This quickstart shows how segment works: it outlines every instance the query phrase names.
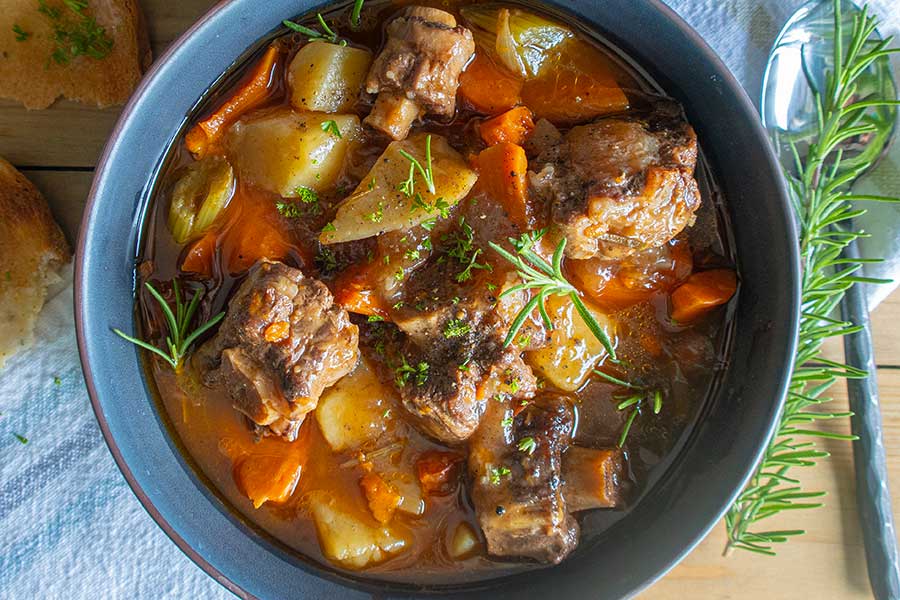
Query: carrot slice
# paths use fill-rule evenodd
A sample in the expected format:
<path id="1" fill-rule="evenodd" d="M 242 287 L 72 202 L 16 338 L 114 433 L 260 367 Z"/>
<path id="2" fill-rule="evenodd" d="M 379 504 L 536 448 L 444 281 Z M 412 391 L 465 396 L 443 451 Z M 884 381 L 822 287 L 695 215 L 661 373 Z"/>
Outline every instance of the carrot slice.
<path id="1" fill-rule="evenodd" d="M 369 473 L 360 478 L 360 485 L 365 495 L 372 513 L 376 520 L 383 524 L 389 523 L 403 499 L 395 487 L 388 483 L 379 475 L 375 473 Z"/>
<path id="2" fill-rule="evenodd" d="M 501 142 L 482 151 L 478 156 L 479 177 L 478 182 L 480 188 L 503 206 L 512 221 L 523 230 L 530 230 L 533 219 L 533 211 L 527 200 L 527 187 L 526 176 L 528 165 L 525 150 L 516 144 Z"/>
<path id="3" fill-rule="evenodd" d="M 491 146 L 504 142 L 520 145 L 524 143 L 534 128 L 533 116 L 531 110 L 524 106 L 520 106 L 485 121 L 479 126 L 479 132 L 486 145 Z"/>
<path id="4" fill-rule="evenodd" d="M 705 314 L 717 306 L 727 303 L 736 291 L 737 282 L 735 272 L 729 269 L 717 269 L 695 273 L 690 276 L 687 281 L 675 290 L 671 296 L 672 311 L 671 315 L 672 319 L 679 323 L 686 323 L 692 321 Z"/>
<path id="5" fill-rule="evenodd" d="M 302 425 L 297 438 L 294 442 L 288 442 L 280 438 L 262 438 L 249 452 L 238 457 L 234 464 L 233 475 L 238 488 L 251 500 L 256 509 L 266 502 L 283 502 L 289 499 L 296 487 L 309 454 L 311 439 L 309 425 Z"/>
<path id="6" fill-rule="evenodd" d="M 338 276 L 331 287 L 336 303 L 348 311 L 362 315 L 388 317 L 387 307 L 375 290 L 368 265 L 361 264 L 347 268 Z"/>
<path id="7" fill-rule="evenodd" d="M 268 97 L 275 83 L 274 73 L 282 51 L 275 45 L 271 45 L 246 79 L 238 88 L 233 95 L 208 117 L 191 128 L 185 138 L 186 148 L 198 158 L 205 156 L 218 142 L 225 129 L 247 111 L 259 105 Z"/>
<path id="8" fill-rule="evenodd" d="M 215 256 L 216 240 L 218 236 L 217 232 L 210 231 L 191 245 L 184 258 L 181 265 L 181 270 L 185 272 L 194 273 L 206 278 L 212 277 L 213 273 L 213 263 Z"/>
<path id="9" fill-rule="evenodd" d="M 221 253 L 229 274 L 237 274 L 247 270 L 260 259 L 284 260 L 293 250 L 299 252 L 305 262 L 310 262 L 312 257 L 292 242 L 292 237 L 283 219 L 279 214 L 271 197 L 255 190 L 241 186 L 232 201 L 231 206 L 239 209 L 222 236 Z"/>
<path id="10" fill-rule="evenodd" d="M 446 495 L 452 491 L 451 482 L 456 473 L 456 465 L 462 461 L 462 457 L 455 453 L 435 451 L 427 451 L 416 462 L 417 475 L 424 493 L 430 495 Z"/>
<path id="11" fill-rule="evenodd" d="M 459 93 L 465 102 L 478 112 L 492 115 L 500 113 L 519 104 L 523 82 L 521 78 L 494 63 L 492 59 L 483 54 L 476 53 L 475 57 L 460 77 Z"/>

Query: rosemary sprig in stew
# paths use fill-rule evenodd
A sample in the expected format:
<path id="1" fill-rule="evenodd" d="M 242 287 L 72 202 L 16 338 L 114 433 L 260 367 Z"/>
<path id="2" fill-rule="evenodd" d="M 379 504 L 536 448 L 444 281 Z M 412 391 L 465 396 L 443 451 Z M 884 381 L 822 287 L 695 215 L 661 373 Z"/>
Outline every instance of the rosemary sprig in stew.
<path id="1" fill-rule="evenodd" d="M 406 151 L 402 149 L 399 152 L 403 157 L 410 161 L 410 166 L 408 179 L 400 183 L 399 190 L 409 197 L 414 196 L 414 182 L 416 170 L 420 173 L 426 184 L 428 190 L 432 195 L 436 193 L 432 166 L 431 145 L 432 136 L 429 134 L 426 138 L 426 143 L 425 158 L 426 164 L 424 167 L 419 160 Z"/>
<path id="2" fill-rule="evenodd" d="M 552 330 L 553 324 L 546 310 L 545 301 L 548 296 L 568 296 L 579 315 L 613 360 L 617 359 L 615 349 L 606 333 L 590 313 L 580 297 L 579 291 L 566 279 L 561 269 L 567 239 L 562 238 L 554 252 L 551 264 L 534 252 L 533 247 L 547 231 L 539 230 L 522 234 L 519 238 L 508 238 L 517 254 L 513 254 L 494 242 L 489 243 L 490 247 L 515 266 L 522 283 L 509 288 L 500 294 L 500 298 L 523 291 L 537 291 L 514 319 L 504 343 L 504 347 L 508 347 L 513 341 L 529 315 L 537 308 L 547 329 Z"/>
<path id="3" fill-rule="evenodd" d="M 164 298 L 149 282 L 145 282 L 145 287 L 159 304 L 164 315 L 168 329 L 168 333 L 166 337 L 166 352 L 147 342 L 128 335 L 116 328 L 112 328 L 114 332 L 124 339 L 159 356 L 169 364 L 174 370 L 178 371 L 189 348 L 194 341 L 224 318 L 225 313 L 221 312 L 199 326 L 192 333 L 188 330 L 203 294 L 202 290 L 195 293 L 188 304 L 183 301 L 179 284 L 177 278 L 172 283 L 175 300 L 175 309 L 174 313 Z"/>

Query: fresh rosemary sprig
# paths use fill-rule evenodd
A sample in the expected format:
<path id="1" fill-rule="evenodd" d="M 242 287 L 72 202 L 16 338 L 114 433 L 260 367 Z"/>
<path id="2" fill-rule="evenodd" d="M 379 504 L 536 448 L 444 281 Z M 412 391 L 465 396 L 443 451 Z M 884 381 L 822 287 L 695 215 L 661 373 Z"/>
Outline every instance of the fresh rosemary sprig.
<path id="1" fill-rule="evenodd" d="M 631 409 L 616 444 L 619 448 L 623 447 L 634 422 L 647 403 L 651 403 L 653 415 L 657 415 L 661 412 L 663 403 L 663 395 L 661 390 L 647 388 L 621 380 L 598 369 L 594 369 L 594 373 L 609 382 L 627 388 L 631 392 L 627 394 L 614 396 L 618 401 L 617 410 L 622 411 Z"/>
<path id="2" fill-rule="evenodd" d="M 174 314 L 164 298 L 149 282 L 145 282 L 145 286 L 159 304 L 163 312 L 169 332 L 166 337 L 167 353 L 149 343 L 126 334 L 117 328 L 112 328 L 115 333 L 126 340 L 163 358 L 174 370 L 178 371 L 189 347 L 200 336 L 221 321 L 225 314 L 221 312 L 188 334 L 188 328 L 198 307 L 203 291 L 196 292 L 188 305 L 182 301 L 180 287 L 176 278 L 173 282 L 173 290 L 175 298 L 175 310 Z"/>
<path id="3" fill-rule="evenodd" d="M 342 46 L 347 46 L 347 41 L 340 38 L 337 32 L 328 25 L 321 13 L 317 13 L 317 19 L 322 29 L 322 32 L 316 30 L 294 22 L 289 20 L 282 20 L 284 26 L 307 37 L 308 41 L 322 41 L 339 44 Z"/>
<path id="4" fill-rule="evenodd" d="M 361 21 L 361 12 L 364 4 L 364 0 L 355 0 L 355 2 L 351 12 L 350 20 L 352 29 L 357 31 L 360 27 Z"/>
<path id="5" fill-rule="evenodd" d="M 436 192 L 433 175 L 431 149 L 431 134 L 426 136 L 426 147 L 425 154 L 426 166 L 423 166 L 419 160 L 406 151 L 402 149 L 398 152 L 410 162 L 409 174 L 407 179 L 399 184 L 398 189 L 408 197 L 414 196 L 414 182 L 416 170 L 420 173 L 429 191 L 433 196 Z"/>
<path id="6" fill-rule="evenodd" d="M 899 105 L 897 101 L 859 98 L 859 76 L 876 62 L 899 49 L 888 49 L 890 38 L 878 43 L 868 42 L 878 23 L 865 9 L 853 19 L 849 45 L 844 46 L 840 0 L 835 0 L 835 51 L 832 70 L 826 74 L 824 88 L 819 90 L 804 62 L 804 73 L 812 92 L 818 117 L 814 134 L 802 141 L 808 143 L 807 154 L 803 159 L 796 140 L 788 140 L 796 172 L 786 172 L 800 228 L 800 255 L 803 264 L 799 337 L 788 393 L 778 427 L 749 483 L 725 517 L 728 540 L 725 552 L 738 549 L 774 556 L 773 546 L 805 532 L 801 530 L 757 530 L 761 521 L 788 510 L 806 509 L 822 506 L 814 500 L 826 494 L 820 491 L 807 491 L 791 473 L 794 467 L 811 467 L 830 455 L 815 444 L 815 438 L 851 440 L 855 437 L 825 432 L 813 428 L 818 421 L 851 417 L 849 412 L 827 412 L 816 409 L 832 400 L 824 395 L 839 378 L 865 378 L 866 372 L 826 358 L 821 351 L 824 340 L 859 332 L 860 327 L 831 317 L 847 290 L 856 283 L 882 283 L 882 281 L 855 275 L 868 260 L 842 257 L 843 248 L 865 234 L 851 230 L 852 220 L 866 211 L 853 209 L 852 201 L 899 202 L 897 198 L 851 194 L 850 185 L 876 161 L 877 153 L 845 158 L 841 147 L 859 136 L 880 136 L 891 123 L 870 118 L 866 111 Z"/>
<path id="7" fill-rule="evenodd" d="M 490 247 L 515 266 L 519 276 L 523 282 L 506 290 L 500 294 L 500 298 L 523 291 L 537 290 L 537 294 L 532 297 L 514 319 L 504 343 L 504 347 L 508 347 L 513 341 L 529 315 L 537 308 L 547 329 L 552 330 L 553 324 L 546 310 L 545 301 L 548 296 L 568 296 L 580 316 L 591 331 L 604 347 L 611 359 L 616 360 L 615 349 L 606 333 L 590 313 L 581 299 L 578 291 L 565 277 L 561 270 L 566 242 L 564 236 L 557 246 L 552 258 L 552 265 L 531 249 L 547 231 L 545 229 L 522 234 L 519 238 L 508 238 L 516 252 L 515 256 L 494 242 L 489 243 Z"/>

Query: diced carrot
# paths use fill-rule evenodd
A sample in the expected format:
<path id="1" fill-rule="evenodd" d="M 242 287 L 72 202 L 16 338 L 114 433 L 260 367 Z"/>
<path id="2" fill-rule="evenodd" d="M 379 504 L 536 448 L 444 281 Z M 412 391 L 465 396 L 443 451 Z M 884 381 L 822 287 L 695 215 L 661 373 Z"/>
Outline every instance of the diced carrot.
<path id="1" fill-rule="evenodd" d="M 367 499 L 370 510 L 376 520 L 383 524 L 390 522 L 403 499 L 395 487 L 388 483 L 379 475 L 375 473 L 368 473 L 360 479 L 360 485 Z"/>
<path id="2" fill-rule="evenodd" d="M 445 495 L 453 491 L 453 482 L 457 473 L 457 465 L 463 460 L 461 456 L 455 453 L 435 451 L 427 451 L 416 462 L 417 475 L 424 493 L 428 495 Z"/>
<path id="3" fill-rule="evenodd" d="M 512 143 L 502 142 L 483 150 L 478 157 L 479 176 L 478 183 L 481 189 L 502 205 L 512 221 L 524 231 L 532 229 L 533 211 L 528 202 L 526 177 L 528 165 L 526 154 L 522 147 Z"/>
<path id="4" fill-rule="evenodd" d="M 269 325 L 264 332 L 264 339 L 270 343 L 277 343 L 287 338 L 290 332 L 290 323 L 286 321 L 278 321 Z"/>
<path id="5" fill-rule="evenodd" d="M 485 143 L 489 146 L 504 142 L 520 145 L 522 146 L 534 128 L 533 114 L 526 106 L 519 106 L 482 122 L 479 127 L 479 132 Z"/>
<path id="6" fill-rule="evenodd" d="M 191 245 L 184 258 L 181 265 L 181 270 L 185 272 L 194 273 L 206 278 L 212 277 L 213 273 L 213 263 L 215 256 L 216 241 L 218 236 L 216 232 L 210 231 Z"/>
<path id="7" fill-rule="evenodd" d="M 628 108 L 629 101 L 616 79 L 616 68 L 606 56 L 583 43 L 568 44 L 559 65 L 547 70 L 542 76 L 525 82 L 521 92 L 522 103 L 528 106 L 538 119 L 545 118 L 555 124 L 563 125 L 586 121 L 601 115 L 622 111 Z"/>
<path id="8" fill-rule="evenodd" d="M 246 453 L 242 453 L 235 458 L 233 474 L 237 486 L 253 503 L 254 507 L 258 508 L 266 502 L 285 502 L 292 495 L 300 479 L 303 468 L 309 454 L 311 439 L 309 433 L 310 425 L 302 425 L 297 439 L 291 443 L 279 438 L 263 438 Z"/>
<path id="9" fill-rule="evenodd" d="M 495 64 L 491 58 L 482 53 L 477 53 L 460 77 L 460 85 L 458 89 L 460 96 L 476 111 L 491 115 L 498 114 L 519 104 L 523 80 L 506 69 Z"/>
<path id="10" fill-rule="evenodd" d="M 692 260 L 690 248 L 686 242 L 675 240 L 666 245 L 649 252 L 624 259 L 617 269 L 614 262 L 600 258 L 568 261 L 567 268 L 578 286 L 594 300 L 600 307 L 612 310 L 620 310 L 650 300 L 655 294 L 667 292 L 686 279 L 690 273 L 692 266 Z"/>
<path id="11" fill-rule="evenodd" d="M 202 158 L 216 145 L 225 129 L 247 111 L 261 104 L 268 96 L 274 87 L 276 70 L 281 54 L 279 47 L 273 44 L 269 47 L 248 76 L 239 86 L 233 95 L 222 104 L 209 117 L 193 126 L 186 135 L 185 142 L 186 148 L 197 157 Z"/>
<path id="12" fill-rule="evenodd" d="M 331 287 L 336 303 L 348 311 L 362 315 L 388 317 L 387 307 L 375 289 L 372 280 L 372 275 L 369 271 L 369 265 L 359 264 L 348 268 L 337 277 Z"/>
<path id="13" fill-rule="evenodd" d="M 305 261 L 311 260 L 311 256 L 292 242 L 292 237 L 283 219 L 278 213 L 272 198 L 258 191 L 242 186 L 232 199 L 231 206 L 235 211 L 229 224 L 222 235 L 221 252 L 229 273 L 236 274 L 248 270 L 258 259 L 282 260 L 288 256 L 292 250 L 299 252 Z"/>
<path id="14" fill-rule="evenodd" d="M 727 303 L 736 292 L 737 282 L 735 272 L 729 269 L 716 269 L 695 273 L 690 276 L 687 281 L 675 290 L 671 296 L 672 309 L 671 314 L 672 319 L 679 323 L 686 323 L 696 319 L 717 306 Z"/>

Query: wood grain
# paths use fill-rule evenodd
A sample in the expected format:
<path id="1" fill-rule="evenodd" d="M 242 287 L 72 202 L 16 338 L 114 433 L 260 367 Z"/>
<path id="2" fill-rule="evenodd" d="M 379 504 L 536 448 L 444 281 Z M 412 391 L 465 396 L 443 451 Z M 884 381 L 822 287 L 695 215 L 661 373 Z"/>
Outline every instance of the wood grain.
<path id="1" fill-rule="evenodd" d="M 771 527 L 805 528 L 808 533 L 784 546 L 776 559 L 739 552 L 727 558 L 720 556 L 726 540 L 721 522 L 680 565 L 640 597 L 655 600 L 768 598 L 776 600 L 815 599 L 861 599 L 870 597 L 861 536 L 857 522 L 851 443 L 825 442 L 833 457 L 820 467 L 800 473 L 808 487 L 827 491 L 826 506 L 816 511 L 803 511 L 773 520 Z M 74 242 L 92 177 L 91 171 L 120 110 L 98 110 L 63 101 L 46 111 L 29 112 L 9 102 L 0 102 L 0 153 L 24 170 L 45 194 L 70 241 Z M 890 483 L 895 490 L 900 490 L 900 333 L 900 293 L 895 293 L 874 311 L 872 317 L 878 374 L 885 425 L 885 440 L 890 466 Z M 209 0 L 142 0 L 154 51 L 157 56 L 214 3 Z M 843 354 L 839 342 L 827 345 L 828 355 L 839 360 Z M 847 405 L 842 386 L 835 386 L 836 409 Z M 845 432 L 848 428 L 846 421 L 829 424 Z M 88 170 L 74 171 L 73 166 Z"/>

